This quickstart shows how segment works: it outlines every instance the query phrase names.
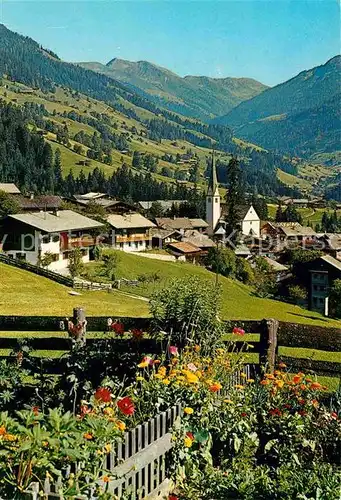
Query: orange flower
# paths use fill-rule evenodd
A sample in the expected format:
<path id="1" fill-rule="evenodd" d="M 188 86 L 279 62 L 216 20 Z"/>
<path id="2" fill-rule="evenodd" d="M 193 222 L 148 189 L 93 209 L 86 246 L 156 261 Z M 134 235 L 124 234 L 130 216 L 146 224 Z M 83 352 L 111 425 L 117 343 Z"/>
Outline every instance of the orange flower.
<path id="1" fill-rule="evenodd" d="M 93 435 L 90 433 L 84 433 L 83 436 L 84 439 L 91 440 L 93 439 Z"/>
<path id="2" fill-rule="evenodd" d="M 271 380 L 275 379 L 274 375 L 272 374 L 265 374 L 265 378 Z"/>
<path id="3" fill-rule="evenodd" d="M 287 367 L 287 366 L 284 362 L 280 362 L 278 366 L 279 366 L 280 369 L 283 369 Z"/>
<path id="4" fill-rule="evenodd" d="M 266 386 L 264 385 L 269 385 L 270 383 L 270 381 L 266 379 L 265 379 L 261 381 L 260 384 Z"/>
<path id="5" fill-rule="evenodd" d="M 292 380 L 293 382 L 293 383 L 297 384 L 300 383 L 302 378 L 300 374 L 298 374 L 294 376 Z"/>
<path id="6" fill-rule="evenodd" d="M 110 481 L 110 477 L 108 476 L 103 476 L 103 478 L 102 478 L 104 483 L 109 483 Z"/>
<path id="7" fill-rule="evenodd" d="M 209 386 L 209 390 L 214 393 L 219 391 L 222 387 L 222 385 L 218 382 L 215 383 Z"/>
<path id="8" fill-rule="evenodd" d="M 4 436 L 4 440 L 9 441 L 15 441 L 17 439 L 16 436 L 15 436 L 12 434 L 7 434 L 7 432 Z"/>
<path id="9" fill-rule="evenodd" d="M 278 388 L 283 388 L 284 384 L 284 381 L 282 380 L 277 380 L 276 379 L 275 384 Z"/>
<path id="10" fill-rule="evenodd" d="M 322 385 L 318 382 L 314 382 L 310 385 L 310 389 L 313 390 L 320 390 L 322 389 Z"/>
<path id="11" fill-rule="evenodd" d="M 6 434 L 6 430 L 5 426 L 1 426 L 0 429 L 0 436 Z"/>
<path id="12" fill-rule="evenodd" d="M 199 345 L 195 345 L 193 348 L 195 352 L 199 352 L 200 350 L 200 346 Z"/>

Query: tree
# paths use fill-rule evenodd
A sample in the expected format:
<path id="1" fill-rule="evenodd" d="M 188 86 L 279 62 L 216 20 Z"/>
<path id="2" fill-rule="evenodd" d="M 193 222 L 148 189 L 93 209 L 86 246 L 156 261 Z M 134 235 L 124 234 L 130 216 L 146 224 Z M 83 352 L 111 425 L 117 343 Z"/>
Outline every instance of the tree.
<path id="1" fill-rule="evenodd" d="M 283 215 L 283 221 L 288 222 L 296 222 L 301 223 L 302 221 L 302 217 L 292 203 L 290 203 L 285 211 Z"/>
<path id="2" fill-rule="evenodd" d="M 297 306 L 300 302 L 303 302 L 307 297 L 307 290 L 304 288 L 298 285 L 292 285 L 288 287 L 289 294 L 289 296 L 293 301 Z"/>
<path id="3" fill-rule="evenodd" d="M 107 253 L 102 256 L 103 264 L 103 271 L 106 277 L 107 277 L 112 281 L 116 280 L 117 264 L 118 266 L 119 257 L 118 252 L 112 251 L 109 253 Z"/>
<path id="4" fill-rule="evenodd" d="M 228 187 L 226 195 L 227 211 L 227 215 L 226 219 L 228 232 L 231 233 L 237 228 L 239 221 L 240 223 L 238 212 L 238 205 L 240 205 L 243 198 L 243 192 L 241 178 L 241 174 L 240 163 L 236 157 L 232 157 L 228 164 L 227 171 L 227 181 Z"/>
<path id="5" fill-rule="evenodd" d="M 134 151 L 133 155 L 132 164 L 133 168 L 140 170 L 143 166 L 144 165 L 142 156 L 141 155 L 138 151 Z"/>
<path id="6" fill-rule="evenodd" d="M 230 277 L 235 275 L 236 271 L 236 257 L 234 253 L 231 249 L 224 247 L 210 247 L 206 260 L 206 264 L 212 271 L 224 275 L 222 276 Z"/>
<path id="7" fill-rule="evenodd" d="M 158 217 L 162 217 L 162 216 L 164 212 L 163 208 L 160 202 L 156 201 L 154 202 L 153 202 L 149 210 L 148 211 L 148 217 L 153 218 L 151 219 Z"/>
<path id="8" fill-rule="evenodd" d="M 336 279 L 333 283 L 333 284 L 330 290 L 329 301 L 330 311 L 332 316 L 336 318 L 341 318 L 341 279 Z"/>
<path id="9" fill-rule="evenodd" d="M 52 253 L 51 252 L 47 252 L 42 256 L 40 257 L 39 261 L 39 265 L 45 268 L 49 267 L 52 262 L 54 261 L 54 257 Z"/>
<path id="10" fill-rule="evenodd" d="M 254 282 L 255 278 L 254 272 L 250 264 L 246 259 L 242 258 L 237 258 L 236 261 L 236 278 L 246 284 L 251 284 Z"/>
<path id="11" fill-rule="evenodd" d="M 269 263 L 262 257 L 258 257 L 255 262 L 256 266 L 254 271 L 255 275 L 255 286 L 256 292 L 259 297 L 270 297 L 275 295 L 278 289 L 278 286 L 276 280 L 276 275 L 273 270 Z"/>
<path id="12" fill-rule="evenodd" d="M 84 266 L 82 259 L 82 254 L 80 248 L 76 248 L 70 252 L 69 259 L 69 264 L 68 266 L 69 272 L 72 278 L 74 278 L 82 273 Z"/>
<path id="13" fill-rule="evenodd" d="M 9 215 L 12 214 L 18 213 L 20 209 L 20 207 L 14 197 L 9 194 L 5 192 L 0 190 L 0 219 L 4 218 Z"/>
<path id="14" fill-rule="evenodd" d="M 284 219 L 283 211 L 281 201 L 278 205 L 276 212 L 275 219 L 276 222 L 282 222 Z"/>

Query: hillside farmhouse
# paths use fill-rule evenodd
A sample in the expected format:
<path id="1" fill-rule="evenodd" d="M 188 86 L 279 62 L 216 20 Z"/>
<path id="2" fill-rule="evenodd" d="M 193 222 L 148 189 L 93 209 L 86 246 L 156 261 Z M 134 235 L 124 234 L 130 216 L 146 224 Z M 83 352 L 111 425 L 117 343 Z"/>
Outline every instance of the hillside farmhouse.
<path id="1" fill-rule="evenodd" d="M 111 214 L 107 216 L 107 223 L 110 225 L 111 229 L 109 237 L 109 243 L 113 248 L 125 251 L 134 251 L 134 252 L 146 250 L 151 244 L 151 235 L 150 230 L 156 227 L 154 223 L 138 213 L 129 213 L 124 215 L 116 214 Z"/>
<path id="2" fill-rule="evenodd" d="M 23 259 L 32 264 L 39 265 L 42 258 L 48 254 L 54 259 L 47 269 L 58 271 L 67 270 L 70 252 L 77 247 L 81 249 L 83 263 L 90 261 L 90 251 L 98 243 L 94 231 L 105 227 L 101 223 L 70 210 L 63 210 L 55 212 L 38 212 L 14 214 L 7 217 L 4 222 L 3 233 L 3 250 L 8 256 L 19 259 Z"/>

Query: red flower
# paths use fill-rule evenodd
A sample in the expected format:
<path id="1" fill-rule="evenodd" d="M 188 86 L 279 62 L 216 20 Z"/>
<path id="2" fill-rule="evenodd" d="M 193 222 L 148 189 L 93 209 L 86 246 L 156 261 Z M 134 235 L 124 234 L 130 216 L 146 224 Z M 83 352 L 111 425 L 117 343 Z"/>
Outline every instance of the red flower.
<path id="1" fill-rule="evenodd" d="M 143 337 L 143 331 L 142 329 L 134 328 L 132 329 L 131 330 L 131 331 L 133 338 L 139 340 L 137 339 L 142 339 Z"/>
<path id="2" fill-rule="evenodd" d="M 299 410 L 298 413 L 301 417 L 302 415 L 302 417 L 307 415 L 307 412 L 304 410 Z"/>
<path id="3" fill-rule="evenodd" d="M 94 396 L 97 401 L 107 403 L 111 401 L 111 391 L 107 388 L 102 387 L 97 389 Z"/>
<path id="4" fill-rule="evenodd" d="M 123 335 L 125 331 L 125 328 L 123 323 L 119 322 L 115 322 L 111 325 L 111 329 L 115 331 L 118 335 Z"/>
<path id="5" fill-rule="evenodd" d="M 39 408 L 38 406 L 34 406 L 32 409 L 33 412 L 36 417 L 39 413 Z"/>
<path id="6" fill-rule="evenodd" d="M 135 408 L 132 399 L 129 397 L 125 397 L 123 398 L 117 402 L 117 405 L 121 412 L 126 415 L 133 415 L 135 411 Z"/>
<path id="7" fill-rule="evenodd" d="M 168 496 L 168 500 L 178 500 L 178 496 L 174 495 L 175 494 L 171 494 Z"/>
<path id="8" fill-rule="evenodd" d="M 237 327 L 234 327 L 232 333 L 238 335 L 242 336 L 245 335 L 245 331 L 241 328 Z"/>
<path id="9" fill-rule="evenodd" d="M 247 417 L 247 413 L 243 412 L 241 414 L 242 417 Z"/>
<path id="10" fill-rule="evenodd" d="M 305 400 L 304 399 L 300 399 L 299 401 L 298 399 L 298 403 L 301 405 L 304 405 L 305 404 Z"/>
<path id="11" fill-rule="evenodd" d="M 175 346 L 169 346 L 169 353 L 174 356 L 178 356 L 178 348 Z"/>
<path id="12" fill-rule="evenodd" d="M 338 416 L 336 412 L 332 412 L 331 414 L 331 418 L 336 420 L 337 418 L 338 420 Z"/>
<path id="13" fill-rule="evenodd" d="M 284 406 L 286 409 L 290 409 L 291 407 L 291 405 L 289 404 L 284 404 Z"/>
<path id="14" fill-rule="evenodd" d="M 194 437 L 193 433 L 189 432 L 186 432 L 186 436 L 193 441 L 194 441 Z"/>
<path id="15" fill-rule="evenodd" d="M 277 408 L 273 409 L 272 409 L 269 411 L 270 415 L 275 416 L 281 416 L 282 414 L 282 412 Z"/>

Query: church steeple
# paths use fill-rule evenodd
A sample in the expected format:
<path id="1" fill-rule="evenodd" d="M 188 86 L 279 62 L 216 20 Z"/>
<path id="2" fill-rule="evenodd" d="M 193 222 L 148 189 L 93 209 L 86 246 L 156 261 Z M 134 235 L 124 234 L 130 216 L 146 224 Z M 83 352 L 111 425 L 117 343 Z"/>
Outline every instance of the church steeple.
<path id="1" fill-rule="evenodd" d="M 214 151 L 212 151 L 212 163 L 211 174 L 208 187 L 206 198 L 206 220 L 209 226 L 208 229 L 209 234 L 213 235 L 216 227 L 221 215 L 220 202 L 220 197 L 217 176 Z"/>
<path id="2" fill-rule="evenodd" d="M 219 196 L 219 192 L 218 185 L 216 168 L 215 157 L 215 153 L 213 149 L 212 154 L 212 161 L 211 174 L 208 187 L 207 196 Z"/>

